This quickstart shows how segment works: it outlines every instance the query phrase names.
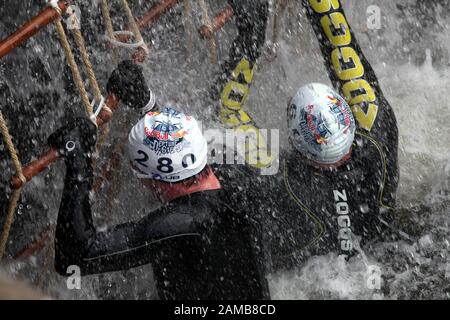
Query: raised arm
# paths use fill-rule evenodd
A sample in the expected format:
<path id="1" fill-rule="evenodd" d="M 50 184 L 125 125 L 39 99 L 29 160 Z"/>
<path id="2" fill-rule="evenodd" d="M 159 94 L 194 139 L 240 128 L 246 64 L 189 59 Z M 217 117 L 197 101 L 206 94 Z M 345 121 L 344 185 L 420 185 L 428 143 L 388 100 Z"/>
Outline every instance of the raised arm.
<path id="1" fill-rule="evenodd" d="M 381 148 L 388 175 L 384 186 L 385 196 L 383 200 L 387 203 L 393 203 L 398 181 L 398 131 L 396 118 L 392 108 L 383 93 L 374 70 L 364 55 L 349 25 L 341 4 L 340 0 L 302 0 L 311 24 L 317 36 L 327 71 L 333 85 L 345 98 L 351 107 L 359 127 L 359 134 L 370 136 Z"/>
<path id="2" fill-rule="evenodd" d="M 249 94 L 250 86 L 252 85 L 254 72 L 257 60 L 260 56 L 264 44 L 268 13 L 268 0 L 229 0 L 229 3 L 233 9 L 235 18 L 235 22 L 238 29 L 238 35 L 232 43 L 229 58 L 222 64 L 222 72 L 215 84 L 212 94 L 212 99 L 216 101 L 220 100 L 220 119 L 223 125 L 227 128 L 231 128 L 247 134 L 250 137 L 257 137 L 249 140 L 249 151 L 246 157 L 247 163 L 258 168 L 265 168 L 271 165 L 273 159 L 267 151 L 267 144 L 258 127 L 250 115 L 245 111 L 243 107 Z"/>
<path id="3" fill-rule="evenodd" d="M 384 96 L 377 78 L 373 69 L 363 53 L 352 31 L 339 0 L 302 0 L 311 24 L 318 39 L 327 70 L 334 87 L 345 97 L 351 107 L 360 128 L 377 135 L 381 134 L 380 130 L 385 131 L 387 126 L 391 130 L 396 127 L 395 116 L 390 105 Z M 389 139 L 397 139 L 396 132 L 391 132 Z"/>

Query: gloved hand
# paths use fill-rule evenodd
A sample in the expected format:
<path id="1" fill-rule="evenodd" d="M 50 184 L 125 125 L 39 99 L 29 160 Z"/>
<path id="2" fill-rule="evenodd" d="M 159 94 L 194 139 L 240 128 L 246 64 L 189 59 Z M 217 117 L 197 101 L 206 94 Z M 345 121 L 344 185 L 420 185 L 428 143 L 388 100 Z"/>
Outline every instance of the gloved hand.
<path id="1" fill-rule="evenodd" d="M 77 118 L 65 126 L 55 131 L 48 139 L 48 143 L 51 147 L 56 149 L 60 155 L 64 158 L 68 169 L 76 169 L 75 171 L 79 172 L 90 168 L 92 158 L 92 154 L 95 150 L 95 146 L 97 139 L 97 128 L 93 122 L 86 118 Z"/>
<path id="2" fill-rule="evenodd" d="M 113 72 L 110 77 L 107 84 L 107 89 L 108 93 L 114 93 L 126 106 L 136 109 L 141 109 L 146 106 L 150 99 L 150 92 L 146 82 L 142 71 L 142 67 L 139 66 L 131 60 L 123 60 Z"/>

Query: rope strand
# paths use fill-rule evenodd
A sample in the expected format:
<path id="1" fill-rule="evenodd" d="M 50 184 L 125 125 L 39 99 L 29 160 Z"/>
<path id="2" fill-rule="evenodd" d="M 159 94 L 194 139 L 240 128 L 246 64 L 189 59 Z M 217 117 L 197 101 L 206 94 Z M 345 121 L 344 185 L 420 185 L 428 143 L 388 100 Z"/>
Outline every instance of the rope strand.
<path id="1" fill-rule="evenodd" d="M 5 143 L 12 159 L 17 175 L 18 175 L 22 182 L 26 183 L 27 181 L 23 174 L 22 167 L 22 165 L 20 161 L 12 140 L 12 138 L 7 127 L 5 119 L 3 116 L 2 112 L 0 110 L 0 127 L 3 137 Z"/>
<path id="2" fill-rule="evenodd" d="M 135 42 L 139 43 L 144 41 L 136 21 L 128 4 L 127 0 L 121 0 L 122 5 L 124 9 L 129 22 L 129 26 L 135 37 Z M 141 47 L 147 52 L 148 52 L 148 48 L 145 44 Z"/>
<path id="3" fill-rule="evenodd" d="M 2 259 L 5 252 L 6 247 L 9 236 L 10 230 L 14 219 L 14 215 L 16 211 L 17 205 L 20 198 L 22 188 L 19 188 L 13 192 L 8 209 L 6 218 L 3 229 L 2 234 L 0 238 L 0 260 Z"/>
<path id="4" fill-rule="evenodd" d="M 101 10 L 105 26 L 107 34 L 110 39 L 114 39 L 114 31 L 111 18 L 109 12 L 109 7 L 107 1 L 108 0 L 101 0 L 100 4 L 101 6 Z"/>
<path id="5" fill-rule="evenodd" d="M 5 220 L 2 233 L 0 239 L 0 261 L 5 253 L 6 246 L 14 216 L 20 196 L 22 188 L 19 188 L 13 192 L 7 212 L 6 220 Z M 21 162 L 20 161 L 17 152 L 13 143 L 12 138 L 7 127 L 6 122 L 1 111 L 0 112 L 0 128 L 6 145 L 13 162 L 16 172 L 16 173 L 25 185 L 27 181 L 23 174 Z"/>
<path id="6" fill-rule="evenodd" d="M 83 82 L 73 54 L 65 32 L 62 23 L 60 19 L 56 19 L 55 22 L 56 29 L 60 39 L 61 44 L 65 52 L 67 62 L 71 70 L 72 75 L 75 83 L 78 89 L 87 113 L 89 117 L 93 114 L 93 109 L 90 103 L 88 95 Z"/>
<path id="7" fill-rule="evenodd" d="M 86 71 L 89 81 L 91 87 L 93 91 L 96 101 L 100 103 L 102 96 L 101 91 L 98 84 L 89 55 L 86 48 L 84 39 L 79 29 L 73 29 L 74 38 L 76 43 L 80 50 L 81 55 Z"/>

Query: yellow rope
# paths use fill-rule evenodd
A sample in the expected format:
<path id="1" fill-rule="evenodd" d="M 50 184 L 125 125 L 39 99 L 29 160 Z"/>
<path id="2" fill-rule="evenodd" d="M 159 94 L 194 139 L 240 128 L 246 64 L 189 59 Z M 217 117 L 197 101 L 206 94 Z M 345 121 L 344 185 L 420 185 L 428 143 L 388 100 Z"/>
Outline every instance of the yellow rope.
<path id="1" fill-rule="evenodd" d="M 127 0 L 121 0 L 122 5 L 127 17 L 129 22 L 129 26 L 135 37 L 135 41 L 139 43 L 139 42 L 143 42 L 143 38 L 140 31 L 136 21 L 128 4 Z M 147 46 L 145 44 L 143 47 L 144 50 L 148 50 Z"/>
<path id="2" fill-rule="evenodd" d="M 73 30 L 75 42 L 76 42 L 79 48 L 85 67 L 89 80 L 91 86 L 94 92 L 94 95 L 97 102 L 100 103 L 102 96 L 92 65 L 90 61 L 89 55 L 87 51 L 83 37 L 80 30 L 75 28 Z M 105 142 L 109 133 L 109 124 L 107 124 L 101 131 L 99 140 L 96 145 L 96 156 L 98 156 L 101 148 Z M 95 167 L 98 161 L 94 160 L 93 165 Z"/>
<path id="3" fill-rule="evenodd" d="M 127 17 L 129 26 L 134 35 L 136 42 L 143 42 L 143 38 L 140 31 L 136 21 L 128 4 L 127 0 L 121 0 L 121 3 Z M 107 0 L 101 0 L 100 2 L 101 10 L 106 29 L 107 34 L 110 39 L 115 39 L 111 16 L 110 15 L 109 6 Z M 110 128 L 109 124 L 105 126 L 99 138 L 99 143 L 98 141 L 97 146 L 101 145 L 105 142 L 109 135 Z M 114 47 L 113 50 L 115 60 L 117 55 Z M 143 48 L 144 50 L 148 51 L 148 47 L 144 45 Z M 97 153 L 98 155 L 99 148 L 97 148 Z"/>
<path id="4" fill-rule="evenodd" d="M 27 181 L 23 174 L 22 169 L 22 165 L 19 159 L 18 155 L 16 151 L 13 143 L 12 138 L 7 127 L 6 122 L 1 111 L 0 112 L 0 127 L 4 140 L 5 143 L 10 154 L 17 174 L 21 180 L 22 182 L 26 183 Z"/>
<path id="5" fill-rule="evenodd" d="M 105 143 L 108 137 L 109 137 L 110 129 L 110 123 L 106 123 L 101 129 L 101 134 L 100 132 L 98 140 L 96 144 L 96 149 L 93 162 L 93 166 L 94 168 L 97 166 L 99 157 L 100 155 L 100 151 L 102 147 Z"/>
<path id="6" fill-rule="evenodd" d="M 80 50 L 81 55 L 86 71 L 89 81 L 91 87 L 93 91 L 96 101 L 100 102 L 102 95 L 90 60 L 85 44 L 85 42 L 80 30 L 74 27 L 73 32 L 75 41 Z"/>
<path id="7" fill-rule="evenodd" d="M 14 216 L 18 202 L 19 201 L 22 188 L 21 188 L 14 190 L 10 202 L 8 209 L 6 218 L 3 229 L 2 234 L 0 238 L 0 260 L 1 260 L 5 252 L 7 242 L 9 235 L 10 229 L 13 222 Z"/>
<path id="8" fill-rule="evenodd" d="M 55 24 L 60 40 L 62 46 L 65 52 L 67 62 L 70 68 L 72 73 L 73 79 L 78 89 L 80 94 L 87 113 L 89 118 L 93 112 L 93 109 L 90 103 L 89 98 L 87 93 L 74 57 L 69 43 L 61 21 L 60 19 L 56 19 Z"/>
<path id="9" fill-rule="evenodd" d="M 107 1 L 108 0 L 101 0 L 100 3 L 102 15 L 108 38 L 112 40 L 115 40 L 114 31 L 109 11 L 109 7 Z M 117 52 L 115 47 L 112 47 L 113 54 L 112 55 L 112 59 L 114 63 L 117 63 Z"/>
<path id="10" fill-rule="evenodd" d="M 110 131 L 110 123 L 106 123 L 102 128 L 102 133 L 99 138 L 97 145 L 103 145 L 106 141 L 106 140 L 109 135 Z"/>
<path id="11" fill-rule="evenodd" d="M 114 30 L 110 13 L 109 6 L 107 0 L 101 0 L 100 3 L 101 10 L 107 34 L 110 39 L 115 40 Z M 129 24 L 135 37 L 135 41 L 138 42 L 143 39 L 136 22 L 128 5 L 127 1 L 122 1 L 122 5 L 126 12 L 129 22 Z M 110 129 L 110 123 L 104 126 L 98 141 L 97 146 L 103 145 L 106 141 L 109 135 Z M 116 47 L 113 47 L 113 60 L 117 60 L 117 54 Z M 99 154 L 99 147 L 97 147 L 97 154 Z M 95 165 L 97 161 L 95 161 L 94 164 Z M 147 50 L 147 47 L 144 48 Z"/>
<path id="12" fill-rule="evenodd" d="M 5 220 L 2 233 L 0 239 L 0 261 L 4 254 L 11 226 L 13 222 L 14 216 L 18 202 L 20 198 L 21 187 L 13 192 L 7 212 L 6 220 Z M 6 145 L 11 157 L 17 174 L 24 184 L 27 181 L 23 174 L 22 167 L 21 163 L 18 157 L 18 155 L 13 143 L 12 138 L 6 125 L 6 122 L 1 111 L 0 112 L 0 128 Z"/>
<path id="13" fill-rule="evenodd" d="M 105 26 L 107 34 L 110 39 L 115 39 L 114 35 L 114 31 L 111 18 L 109 12 L 109 7 L 107 1 L 108 0 L 101 0 L 100 4 L 101 6 L 101 10 Z"/>
<path id="14" fill-rule="evenodd" d="M 95 98 L 99 104 L 102 98 L 102 94 L 97 81 L 94 70 L 89 57 L 85 44 L 85 42 L 80 30 L 74 27 L 73 32 L 75 41 L 80 50 L 82 58 L 87 74 L 91 88 L 93 89 Z M 99 151 L 106 139 L 107 134 L 107 130 L 103 129 L 98 142 L 96 145 L 96 151 L 98 155 Z M 95 168 L 96 161 L 94 161 L 94 166 Z"/>
<path id="15" fill-rule="evenodd" d="M 114 31 L 112 21 L 110 14 L 109 7 L 107 0 L 101 0 L 100 3 L 101 11 L 107 35 L 110 39 L 115 40 Z M 109 135 L 110 128 L 110 124 L 108 122 L 103 128 L 98 141 L 97 146 L 101 146 L 102 145 L 106 142 L 106 140 Z M 112 47 L 113 53 L 112 57 L 114 62 L 117 62 L 117 56 L 116 47 Z M 97 147 L 97 155 L 99 152 L 99 148 Z M 93 162 L 96 163 L 97 161 Z"/>
<path id="16" fill-rule="evenodd" d="M 204 0 L 199 0 L 199 3 L 202 10 L 202 23 L 208 27 L 210 29 L 211 33 L 211 37 L 209 40 L 210 47 L 211 53 L 211 63 L 216 65 L 217 61 L 217 48 L 215 32 L 214 33 L 212 23 L 211 21 L 208 14 L 208 10 L 206 4 Z"/>

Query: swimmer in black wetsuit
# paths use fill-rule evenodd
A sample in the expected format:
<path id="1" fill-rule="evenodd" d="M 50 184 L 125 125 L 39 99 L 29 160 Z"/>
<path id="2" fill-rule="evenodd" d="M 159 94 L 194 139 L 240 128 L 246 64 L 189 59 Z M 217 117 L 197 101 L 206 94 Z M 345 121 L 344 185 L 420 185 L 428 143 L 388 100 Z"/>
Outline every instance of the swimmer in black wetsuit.
<path id="1" fill-rule="evenodd" d="M 398 161 L 398 129 L 394 112 L 384 96 L 374 71 L 362 52 L 348 24 L 340 2 L 336 0 L 319 1 L 305 0 L 303 2 L 313 29 L 316 34 L 330 79 L 334 87 L 339 89 L 341 95 L 324 85 L 312 84 L 301 88 L 288 105 L 289 137 L 292 148 L 282 156 L 279 173 L 275 176 L 259 177 L 257 181 L 245 173 L 236 179 L 248 182 L 252 190 L 248 195 L 248 203 L 253 204 L 254 219 L 258 221 L 256 234 L 263 235 L 258 246 L 271 266 L 272 271 L 301 265 L 307 257 L 335 252 L 349 257 L 355 254 L 358 246 L 373 241 L 397 236 L 395 221 L 395 196 L 399 178 Z"/>
<path id="2" fill-rule="evenodd" d="M 96 143 L 96 128 L 89 120 L 81 118 L 54 133 L 49 139 L 49 144 L 58 150 L 65 160 L 67 170 L 56 230 L 55 249 L 55 267 L 58 272 L 65 275 L 70 264 L 78 266 L 82 275 L 127 269 L 149 263 L 153 263 L 159 296 L 163 299 L 263 299 L 268 297 L 264 279 L 260 279 L 259 268 L 250 246 L 250 238 L 245 213 L 228 199 L 227 195 L 235 190 L 222 190 L 220 181 L 206 163 L 206 142 L 194 119 L 170 108 L 158 112 L 149 112 L 138 122 L 129 135 L 128 154 L 133 167 L 143 182 L 162 201 L 163 206 L 139 221 L 121 224 L 105 231 L 98 231 L 93 224 L 89 194 L 92 189 L 93 173 L 91 154 Z M 140 70 L 132 69 L 135 73 Z"/>
<path id="3" fill-rule="evenodd" d="M 395 196 L 398 180 L 396 130 L 391 121 L 379 126 L 381 136 L 358 128 L 347 104 L 335 91 L 321 84 L 311 84 L 301 88 L 288 107 L 289 135 L 293 148 L 284 154 L 279 174 L 274 177 L 263 177 L 264 188 L 260 195 L 265 201 L 256 205 L 267 207 L 269 198 L 277 219 L 272 219 L 273 215 L 266 215 L 264 221 L 258 225 L 269 230 L 260 234 L 271 234 L 265 241 L 267 253 L 272 255 L 270 261 L 274 269 L 289 268 L 298 265 L 311 255 L 322 255 L 332 252 L 349 257 L 353 256 L 361 246 L 376 240 L 391 240 L 387 237 L 395 235 L 394 216 Z"/>
<path id="4" fill-rule="evenodd" d="M 225 192 L 215 190 L 189 193 L 182 187 L 185 195 L 173 201 L 152 215 L 136 223 L 125 224 L 105 233 L 99 233 L 93 228 L 87 194 L 91 186 L 89 176 L 81 182 L 74 178 L 83 176 L 89 169 L 86 160 L 80 162 L 82 166 L 73 172 L 71 167 L 78 168 L 67 158 L 68 170 L 57 235 L 57 265 L 61 273 L 69 263 L 80 264 L 89 273 L 119 270 L 154 261 L 159 294 L 164 298 L 249 298 L 267 297 L 267 292 L 251 248 L 247 244 L 254 240 L 254 230 L 260 228 L 255 235 L 262 235 L 261 248 L 270 255 L 270 261 L 277 267 L 282 267 L 312 254 L 322 254 L 336 250 L 349 256 L 354 253 L 354 235 L 363 236 L 361 244 L 383 235 L 385 229 L 389 229 L 398 179 L 397 158 L 397 128 L 394 114 L 382 93 L 374 73 L 357 44 L 347 24 L 338 1 L 323 1 L 320 7 L 305 3 L 314 29 L 318 35 L 328 71 L 334 86 L 339 88 L 352 109 L 356 119 L 352 122 L 346 103 L 338 94 L 330 91 L 323 97 L 319 89 L 310 89 L 319 97 L 329 99 L 325 104 L 317 103 L 317 111 L 324 107 L 324 115 L 315 117 L 307 107 L 317 101 L 297 97 L 290 105 L 290 131 L 297 150 L 287 155 L 278 176 L 256 178 L 253 171 L 234 167 L 216 171 Z M 305 134 L 305 141 L 316 144 L 314 151 L 335 142 L 334 134 L 346 131 L 354 133 L 355 137 L 346 133 L 346 147 L 338 150 L 339 159 L 317 155 L 308 154 L 309 149 L 301 145 L 300 135 Z M 222 116 L 231 124 L 246 120 L 246 115 L 240 107 L 245 98 L 239 99 L 239 108 L 231 109 L 232 105 L 223 94 Z M 252 78 L 252 65 L 244 56 L 235 68 L 240 72 L 228 74 L 231 82 L 246 82 Z M 149 183 L 153 190 L 162 190 L 162 194 L 172 194 L 159 182 Z M 337 129 L 333 127 L 330 115 L 334 109 L 344 120 L 337 117 Z M 65 230 L 71 222 L 80 222 L 80 230 Z M 140 153 L 133 160 L 139 165 L 149 155 Z M 306 131 L 301 131 L 302 107 L 306 116 Z M 201 233 L 200 239 L 216 239 L 210 242 L 196 241 L 192 233 Z M 161 159 L 160 167 L 167 172 L 171 163 Z M 187 179 L 187 189 L 199 184 L 196 179 Z M 145 141 L 152 148 L 159 148 L 160 142 Z M 172 236 L 187 233 L 189 238 L 179 239 Z M 209 170 L 204 177 L 214 180 Z M 73 195 L 71 190 L 78 190 L 80 195 Z M 162 243 L 154 240 L 169 237 Z M 65 147 L 63 138 L 59 148 Z"/>
<path id="5" fill-rule="evenodd" d="M 133 167 L 146 185 L 160 198 L 165 205 L 140 221 L 123 224 L 104 232 L 98 232 L 93 224 L 88 194 L 92 187 L 92 169 L 89 154 L 95 142 L 95 129 L 89 122 L 80 119 L 55 133 L 49 140 L 51 146 L 57 148 L 66 160 L 67 172 L 56 232 L 56 269 L 63 275 L 70 264 L 79 265 L 83 274 L 121 270 L 149 263 L 153 264 L 159 296 L 164 299 L 264 299 L 269 297 L 266 282 L 250 245 L 250 228 L 245 209 L 230 196 L 238 192 L 238 185 L 228 184 L 222 188 L 223 179 L 217 170 L 214 174 L 206 164 L 206 152 L 203 136 L 197 132 L 196 136 L 169 138 L 172 133 L 183 135 L 184 126 L 179 126 L 180 121 L 190 123 L 191 119 L 171 109 L 167 109 L 158 114 L 147 114 L 130 133 L 129 142 Z M 151 110 L 152 104 L 146 105 L 151 99 L 140 69 L 129 61 L 120 64 L 109 80 L 108 91 L 113 92 L 127 105 Z M 231 3 L 235 12 L 239 35 L 233 44 L 231 56 L 243 50 L 253 52 L 253 47 L 262 47 L 264 37 L 254 38 L 254 34 L 265 28 L 267 16 L 248 21 L 248 7 L 237 1 Z M 233 63 L 224 63 L 224 78 L 232 77 Z M 183 148 L 187 139 L 202 149 L 192 152 Z M 77 147 L 68 153 L 66 146 L 71 140 Z M 267 2 L 248 1 L 255 6 Z M 144 128 L 146 121 L 155 123 Z M 190 170 L 193 161 L 198 168 Z M 175 120 L 177 126 L 171 126 Z M 231 167 L 227 172 L 235 170 Z"/>

